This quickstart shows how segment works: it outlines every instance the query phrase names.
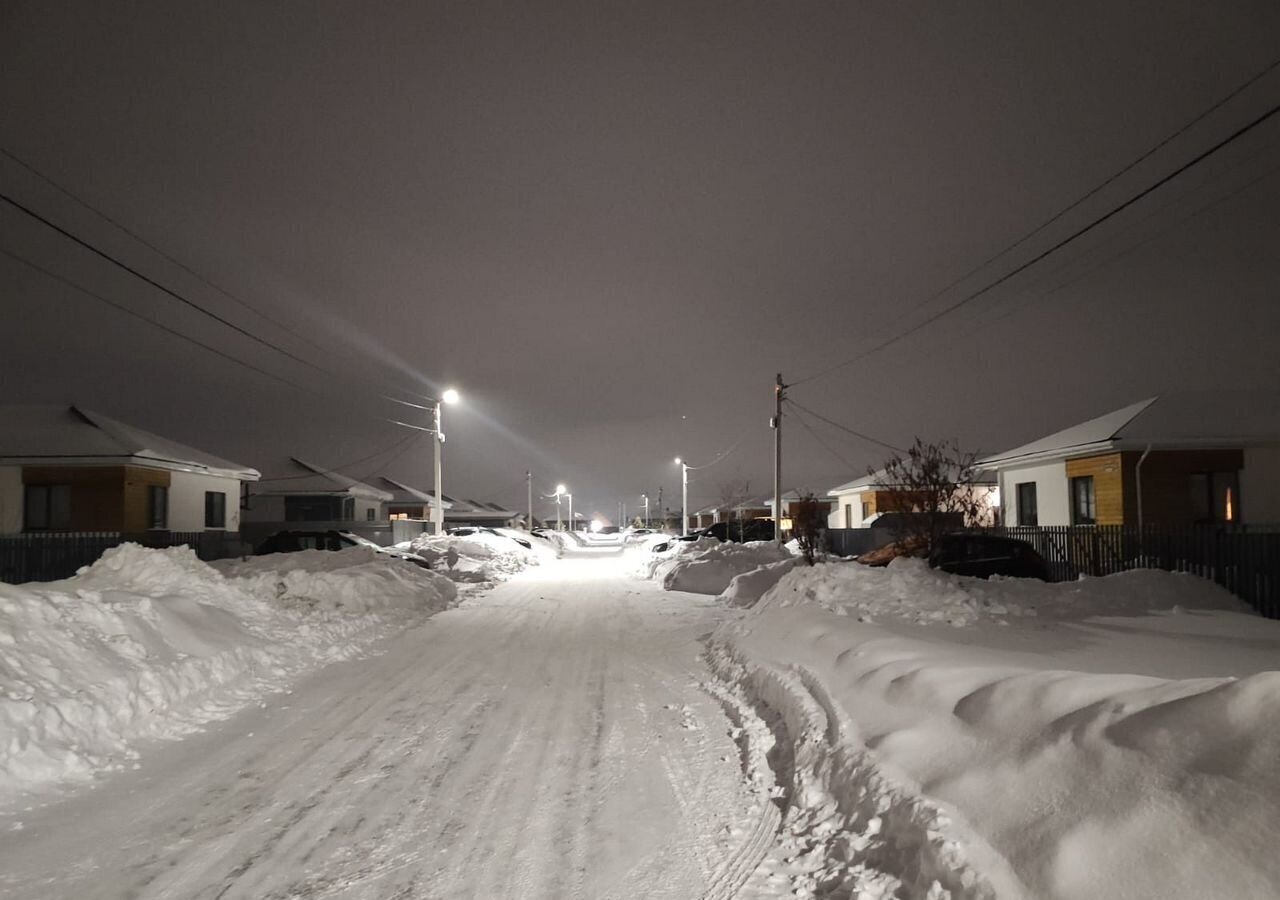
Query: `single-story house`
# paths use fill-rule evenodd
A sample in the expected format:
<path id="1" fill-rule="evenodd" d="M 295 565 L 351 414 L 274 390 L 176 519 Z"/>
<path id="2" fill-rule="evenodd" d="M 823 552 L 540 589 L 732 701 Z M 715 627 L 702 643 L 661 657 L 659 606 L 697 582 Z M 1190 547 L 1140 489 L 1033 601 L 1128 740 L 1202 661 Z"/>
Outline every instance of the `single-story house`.
<path id="1" fill-rule="evenodd" d="M 1158 395 L 980 461 L 998 475 L 1005 524 L 1050 526 L 1135 524 L 1178 526 L 1217 523 L 1280 523 L 1280 393 L 1259 391 L 1196 391 Z"/>
<path id="2" fill-rule="evenodd" d="M 261 480 L 251 491 L 242 517 L 246 523 L 268 523 L 285 527 L 298 527 L 296 523 L 325 523 L 331 527 L 353 523 L 376 523 L 385 520 L 381 506 L 394 498 L 391 493 L 345 475 L 296 458 L 290 458 L 284 474 Z"/>
<path id="3" fill-rule="evenodd" d="M 78 406 L 0 406 L 0 534 L 66 532 L 107 532 L 136 535 L 160 532 L 218 532 L 235 541 L 240 529 L 240 499 L 243 485 L 259 480 L 259 472 Z"/>
<path id="4" fill-rule="evenodd" d="M 834 529 L 870 527 L 881 515 L 891 512 L 911 512 L 912 508 L 901 509 L 902 492 L 895 490 L 895 486 L 888 481 L 885 470 L 882 469 L 831 489 L 827 492 L 833 504 L 828 520 L 828 527 Z M 993 511 L 999 507 L 999 494 L 995 473 L 981 470 L 975 477 L 975 499 L 979 500 L 984 510 Z M 993 524 L 995 516 L 988 512 L 981 517 L 981 524 Z"/>
<path id="5" fill-rule="evenodd" d="M 394 479 L 379 475 L 367 479 L 368 483 L 391 494 L 391 499 L 384 504 L 383 517 L 391 520 L 402 519 L 425 521 L 430 520 L 436 501 L 433 493 L 414 488 Z M 446 496 L 444 507 L 446 514 L 453 506 L 453 501 Z"/>

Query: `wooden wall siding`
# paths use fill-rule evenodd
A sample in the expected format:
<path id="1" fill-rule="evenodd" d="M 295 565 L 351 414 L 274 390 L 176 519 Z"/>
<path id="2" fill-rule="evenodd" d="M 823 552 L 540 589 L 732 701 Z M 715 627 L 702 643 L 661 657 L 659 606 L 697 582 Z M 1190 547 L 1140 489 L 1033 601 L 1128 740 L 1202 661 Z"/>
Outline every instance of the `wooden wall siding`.
<path id="1" fill-rule="evenodd" d="M 1183 526 L 1193 524 L 1189 479 L 1195 472 L 1240 471 L 1243 467 L 1243 450 L 1223 450 L 1152 451 L 1142 466 L 1143 511 L 1144 525 Z M 1137 524 L 1136 479 L 1136 464 L 1141 452 L 1125 452 L 1126 480 L 1130 483 L 1126 498 L 1127 524 Z M 1248 497 L 1237 497 L 1237 515 L 1247 507 Z"/>
<path id="2" fill-rule="evenodd" d="M 1065 465 L 1069 488 L 1071 478 L 1093 476 L 1094 482 L 1096 513 L 1095 525 L 1120 525 L 1125 523 L 1125 492 L 1122 453 L 1113 453 L 1098 456 L 1067 460 Z M 1074 501 L 1068 491 L 1069 509 L 1073 507 Z"/>
<path id="3" fill-rule="evenodd" d="M 876 491 L 862 493 L 858 498 L 860 507 L 862 503 L 868 504 L 865 516 L 859 511 L 855 510 L 855 518 L 859 524 L 866 518 L 877 513 L 880 502 L 880 496 L 886 492 Z"/>
<path id="4" fill-rule="evenodd" d="M 134 534 L 148 531 L 150 523 L 148 489 L 152 485 L 169 487 L 171 482 L 170 472 L 163 470 L 157 470 L 126 466 L 124 479 L 122 529 L 126 533 Z"/>
<path id="5" fill-rule="evenodd" d="M 84 467 L 57 466 L 27 466 L 22 468 L 24 485 L 71 485 L 71 531 L 121 531 L 123 522 L 125 466 Z"/>

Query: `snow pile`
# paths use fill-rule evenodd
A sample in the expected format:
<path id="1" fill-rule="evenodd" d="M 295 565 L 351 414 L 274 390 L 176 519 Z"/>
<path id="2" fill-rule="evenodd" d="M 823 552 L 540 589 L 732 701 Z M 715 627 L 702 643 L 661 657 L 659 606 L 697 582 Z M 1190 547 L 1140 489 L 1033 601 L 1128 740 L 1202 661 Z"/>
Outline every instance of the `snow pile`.
<path id="1" fill-rule="evenodd" d="M 719 597 L 723 602 L 736 607 L 749 607 L 754 605 L 764 594 L 770 590 L 802 560 L 793 557 L 764 565 L 752 570 L 734 576 Z"/>
<path id="2" fill-rule="evenodd" d="M 984 620 L 1007 621 L 1027 617 L 1077 619 L 1101 615 L 1138 615 L 1154 610 L 1174 608 L 1215 609 L 1243 611 L 1248 608 L 1228 592 L 1196 576 L 1146 569 L 1064 583 L 1045 583 L 1033 579 L 995 578 L 987 580 L 953 575 L 931 567 L 923 560 L 900 557 L 886 567 L 874 568 L 852 562 L 834 563 L 796 569 L 765 595 L 765 602 L 781 604 L 816 603 L 837 613 L 871 621 L 886 618 L 921 623 L 942 623 L 966 627 Z"/>
<path id="3" fill-rule="evenodd" d="M 455 581 L 476 583 L 501 581 L 529 567 L 556 558 L 556 549 L 533 536 L 507 529 L 496 529 L 497 534 L 481 531 L 463 535 L 421 535 L 405 548 L 430 560 L 434 569 Z M 516 541 L 517 536 L 531 544 L 531 548 L 526 548 Z"/>
<path id="4" fill-rule="evenodd" d="M 424 569 L 359 548 L 344 551 L 283 554 L 225 565 L 232 578 L 199 561 L 188 547 L 153 550 L 128 543 L 107 551 L 97 562 L 62 582 L 0 585 L 0 807 L 20 792 L 61 780 L 81 780 L 137 758 L 136 744 L 147 739 L 177 737 L 283 687 L 301 673 L 330 661 L 356 656 L 372 641 L 451 603 L 457 593 L 450 582 Z"/>
<path id="5" fill-rule="evenodd" d="M 790 559 L 790 554 L 772 542 L 722 543 L 714 538 L 701 538 L 692 542 L 673 541 L 670 549 L 663 553 L 652 553 L 640 563 L 636 574 L 662 582 L 663 589 L 717 595 L 725 591 L 735 576 L 752 571 L 762 566 Z"/>
<path id="6" fill-rule="evenodd" d="M 723 691 L 733 693 L 765 725 L 757 739 L 777 742 L 767 757 L 785 807 L 780 841 L 755 877 L 776 892 L 807 896 L 970 898 L 1267 898 L 1280 896 L 1280 859 L 1271 846 L 1280 823 L 1280 674 L 1280 623 L 1231 610 L 1236 605 L 1210 582 L 1161 572 L 1137 572 L 1057 586 L 1026 581 L 953 579 L 914 565 L 879 571 L 853 565 L 794 569 L 746 617 L 717 631 L 708 653 Z M 939 610 L 970 625 L 962 630 L 931 627 Z M 885 620 L 866 623 L 844 613 L 870 610 Z M 1023 615 L 989 613 L 995 604 L 1023 610 Z M 925 611 L 919 625 L 907 605 Z M 1126 617 L 1096 617 L 1120 609 Z"/>

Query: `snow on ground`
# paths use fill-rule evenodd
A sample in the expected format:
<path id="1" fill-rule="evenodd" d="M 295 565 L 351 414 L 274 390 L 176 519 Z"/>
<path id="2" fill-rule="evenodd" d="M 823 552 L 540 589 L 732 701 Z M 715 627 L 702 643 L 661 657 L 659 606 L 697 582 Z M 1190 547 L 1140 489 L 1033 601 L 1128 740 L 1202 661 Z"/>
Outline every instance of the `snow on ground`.
<path id="1" fill-rule="evenodd" d="M 494 529 L 495 533 L 480 531 L 464 535 L 449 535 L 438 536 L 423 534 L 408 544 L 398 545 L 430 560 L 435 570 L 457 582 L 489 585 L 506 579 L 530 566 L 539 565 L 557 558 L 560 550 L 550 542 L 524 532 L 512 529 Z M 531 545 L 527 549 L 517 541 L 522 539 Z"/>
<path id="2" fill-rule="evenodd" d="M 636 574 L 659 582 L 666 590 L 718 595 L 726 590 L 735 576 L 750 572 L 760 567 L 790 559 L 791 553 L 771 542 L 723 543 L 714 538 L 704 537 L 694 541 L 670 541 L 669 549 L 660 553 L 647 549 L 634 570 Z"/>
<path id="3" fill-rule="evenodd" d="M 140 741 L 181 736 L 286 686 L 299 674 L 330 662 L 359 655 L 369 643 L 450 604 L 457 594 L 453 584 L 431 572 L 365 548 L 280 554 L 218 564 L 221 571 L 198 560 L 188 547 L 155 550 L 124 543 L 69 580 L 0 587 L 0 810 L 24 793 L 64 781 L 86 781 L 99 772 L 135 764 Z"/>
<path id="4" fill-rule="evenodd" d="M 777 843 L 741 893 L 743 897 L 805 896 L 935 898 L 1273 898 L 1280 895 L 1280 859 L 1271 847 L 1280 827 L 1280 677 L 1280 623 L 1255 617 L 1219 588 L 1192 576 L 1145 570 L 1067 584 L 957 578 L 909 561 L 879 570 L 848 564 L 796 568 L 777 583 L 748 614 L 714 634 L 708 656 L 725 690 L 754 712 L 757 725 L 743 730 L 769 751 L 770 770 L 787 807 Z"/>

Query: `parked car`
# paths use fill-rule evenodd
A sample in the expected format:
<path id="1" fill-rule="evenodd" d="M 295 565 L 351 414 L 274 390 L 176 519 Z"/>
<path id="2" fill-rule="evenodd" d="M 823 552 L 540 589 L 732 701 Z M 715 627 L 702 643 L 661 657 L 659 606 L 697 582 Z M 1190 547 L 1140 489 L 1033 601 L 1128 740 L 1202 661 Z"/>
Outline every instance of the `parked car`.
<path id="1" fill-rule="evenodd" d="M 762 519 L 755 519 L 742 522 L 721 522 L 689 533 L 685 535 L 674 537 L 669 541 L 656 544 L 651 547 L 651 552 L 667 552 L 672 541 L 693 542 L 703 538 L 714 538 L 722 542 L 730 541 L 735 542 L 770 541 L 774 539 L 774 529 L 772 520 Z"/>
<path id="2" fill-rule="evenodd" d="M 959 532 L 944 534 L 928 558 L 929 565 L 953 574 L 985 578 L 995 575 L 1035 578 L 1046 581 L 1049 575 L 1047 563 L 1030 543 L 1012 538 Z M 885 566 L 899 556 L 923 556 L 923 545 L 919 542 L 899 541 L 858 556 L 857 561 L 868 566 Z"/>
<path id="3" fill-rule="evenodd" d="M 526 549 L 532 549 L 532 544 L 528 540 L 504 533 L 492 528 L 483 526 L 460 526 L 446 530 L 448 534 L 454 536 L 464 536 L 480 534 L 487 534 L 511 540 L 518 544 Z"/>
<path id="4" fill-rule="evenodd" d="M 430 569 L 431 565 L 427 559 L 412 552 L 385 547 L 354 533 L 335 530 L 312 531 L 298 530 L 287 530 L 274 533 L 255 548 L 255 555 L 296 552 L 311 549 L 336 551 L 354 547 L 366 547 L 384 555 L 410 562 L 422 568 Z"/>

